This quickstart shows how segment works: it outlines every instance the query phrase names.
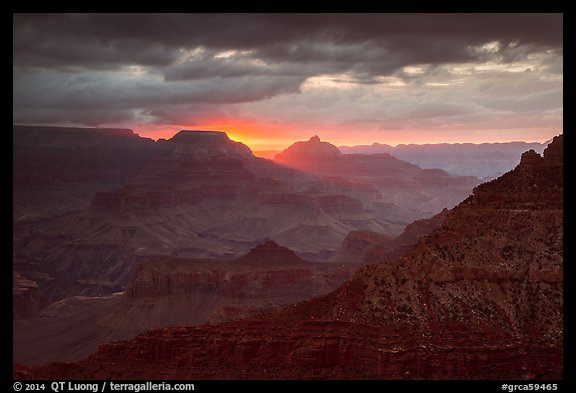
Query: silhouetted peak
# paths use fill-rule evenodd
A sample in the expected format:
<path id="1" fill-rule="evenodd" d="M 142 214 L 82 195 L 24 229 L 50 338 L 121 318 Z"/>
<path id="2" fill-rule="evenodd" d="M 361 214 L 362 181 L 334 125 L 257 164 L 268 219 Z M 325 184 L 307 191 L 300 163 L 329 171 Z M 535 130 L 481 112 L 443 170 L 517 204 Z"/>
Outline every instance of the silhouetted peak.
<path id="1" fill-rule="evenodd" d="M 563 135 L 561 134 L 554 137 L 543 152 L 543 157 L 541 156 L 533 150 L 530 150 L 522 154 L 521 159 L 520 166 L 541 165 L 555 165 L 562 164 L 563 160 Z"/>
<path id="2" fill-rule="evenodd" d="M 251 150 L 245 145 L 239 142 L 230 140 L 226 132 L 216 131 L 188 130 L 181 130 L 166 142 L 175 147 L 170 152 L 186 159 L 191 158 L 199 160 L 210 160 L 216 158 L 246 158 L 252 156 Z"/>
<path id="3" fill-rule="evenodd" d="M 231 141 L 225 132 L 217 131 L 191 130 L 181 130 L 169 140 L 181 143 L 211 143 L 209 144 L 218 143 L 225 143 Z"/>
<path id="4" fill-rule="evenodd" d="M 563 134 L 554 137 L 552 141 L 543 152 L 544 159 L 548 161 L 563 161 Z"/>
<path id="5" fill-rule="evenodd" d="M 520 164 L 513 170 L 496 179 L 482 184 L 474 189 L 474 197 L 465 201 L 474 204 L 487 205 L 502 208 L 518 207 L 535 209 L 552 208 L 561 208 L 563 204 L 563 139 L 561 135 L 554 138 L 552 143 L 545 149 L 543 158 L 532 149 L 522 154 Z"/>
<path id="6" fill-rule="evenodd" d="M 340 151 L 336 146 L 329 143 L 321 141 L 319 137 L 316 134 L 307 141 L 300 141 L 295 143 L 276 156 L 275 160 L 282 162 L 290 162 L 294 160 L 301 160 L 322 158 L 333 157 L 341 155 Z"/>
<path id="7" fill-rule="evenodd" d="M 529 165 L 537 165 L 542 161 L 542 157 L 535 150 L 531 149 L 531 150 L 524 152 L 521 156 L 521 158 L 520 165 L 524 166 Z"/>
<path id="8" fill-rule="evenodd" d="M 296 255 L 295 253 L 288 248 L 280 245 L 272 240 L 267 240 L 251 249 L 247 255 L 257 255 L 275 253 L 277 254 Z"/>
<path id="9" fill-rule="evenodd" d="M 279 244 L 272 240 L 267 240 L 260 244 L 259 244 L 250 251 L 254 251 L 261 250 L 280 249 L 283 249 L 290 250 L 287 248 L 279 245 Z"/>
<path id="10" fill-rule="evenodd" d="M 306 263 L 306 261 L 297 256 L 293 251 L 286 247 L 278 245 L 277 243 L 271 240 L 266 240 L 265 242 L 258 245 L 251 249 L 249 253 L 237 259 L 236 262 L 255 264 L 283 264 Z"/>

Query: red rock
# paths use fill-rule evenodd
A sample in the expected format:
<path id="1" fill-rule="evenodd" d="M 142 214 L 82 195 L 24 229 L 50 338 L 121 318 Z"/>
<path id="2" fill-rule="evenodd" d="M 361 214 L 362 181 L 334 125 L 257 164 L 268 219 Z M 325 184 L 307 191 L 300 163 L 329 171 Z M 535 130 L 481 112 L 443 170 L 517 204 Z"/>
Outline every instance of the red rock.
<path id="1" fill-rule="evenodd" d="M 526 379 L 547 380 L 563 378 L 563 289 L 561 272 L 563 263 L 563 185 L 561 160 L 557 155 L 551 164 L 544 154 L 544 165 L 522 166 L 496 180 L 479 186 L 473 195 L 450 212 L 444 223 L 399 259 L 366 267 L 357 271 L 352 279 L 330 294 L 265 316 L 211 326 L 157 329 L 128 341 L 107 343 L 93 356 L 76 364 L 53 364 L 31 370 L 15 366 L 14 375 L 23 378 L 64 379 L 157 379 L 168 378 L 191 379 L 301 379 Z M 482 192 L 499 196 L 498 205 L 486 200 Z M 562 143 L 556 138 L 552 145 Z"/>
<path id="2" fill-rule="evenodd" d="M 13 126 L 13 171 L 14 183 L 13 196 L 15 201 L 14 214 L 15 218 L 26 217 L 30 211 L 46 211 L 53 215 L 57 215 L 67 210 L 87 208 L 94 194 L 100 192 L 107 193 L 120 187 L 124 181 L 137 172 L 138 168 L 160 151 L 153 140 L 140 137 L 131 130 L 122 129 L 69 128 L 33 126 Z"/>

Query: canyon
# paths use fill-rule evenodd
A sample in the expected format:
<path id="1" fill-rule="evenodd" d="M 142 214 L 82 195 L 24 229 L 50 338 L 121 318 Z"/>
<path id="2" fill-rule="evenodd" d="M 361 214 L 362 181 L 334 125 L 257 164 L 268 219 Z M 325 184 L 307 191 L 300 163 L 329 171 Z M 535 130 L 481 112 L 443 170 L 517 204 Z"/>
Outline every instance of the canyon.
<path id="1" fill-rule="evenodd" d="M 102 345 L 96 354 L 78 362 L 54 363 L 38 367 L 15 365 L 13 377 L 23 379 L 346 379 L 561 379 L 563 375 L 563 138 L 560 134 L 540 155 L 532 150 L 522 154 L 518 167 L 498 178 L 475 187 L 473 194 L 435 220 L 443 222 L 419 223 L 436 228 L 429 234 L 417 237 L 417 243 L 399 257 L 363 267 L 335 291 L 302 303 L 241 320 L 214 325 L 156 328 L 129 340 L 117 341 Z M 384 248 L 392 241 L 389 237 L 365 236 L 375 246 L 381 244 Z"/>
<path id="2" fill-rule="evenodd" d="M 126 290 L 139 257 L 153 255 L 230 260 L 246 253 L 266 238 L 288 247 L 307 260 L 324 261 L 334 256 L 349 233 L 357 230 L 375 232 L 396 238 L 411 221 L 429 216 L 449 204 L 468 195 L 475 183 L 472 179 L 438 175 L 442 182 L 459 184 L 456 189 L 441 188 L 425 184 L 426 172 L 410 164 L 388 157 L 374 157 L 351 172 L 333 176 L 305 172 L 255 157 L 247 146 L 230 140 L 225 133 L 216 131 L 181 131 L 168 140 L 152 141 L 125 129 L 86 129 L 27 126 L 13 126 L 13 319 L 33 318 L 49 305 L 72 296 L 105 297 Z M 403 168 L 415 173 L 408 186 L 399 185 Z M 363 166 L 374 166 L 369 178 L 359 179 L 358 172 Z M 392 184 L 396 186 L 378 188 L 370 182 Z"/>

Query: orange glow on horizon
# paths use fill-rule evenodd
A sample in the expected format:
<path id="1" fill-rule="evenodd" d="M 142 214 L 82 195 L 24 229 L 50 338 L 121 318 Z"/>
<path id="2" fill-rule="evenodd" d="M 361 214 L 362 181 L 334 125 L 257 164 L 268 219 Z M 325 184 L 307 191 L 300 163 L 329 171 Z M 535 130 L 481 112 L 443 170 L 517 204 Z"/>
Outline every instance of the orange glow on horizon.
<path id="1" fill-rule="evenodd" d="M 301 132 L 294 132 L 300 127 L 274 124 L 266 124 L 247 122 L 248 124 L 223 122 L 207 122 L 200 124 L 196 124 L 192 126 L 170 126 L 160 130 L 147 127 L 134 131 L 144 137 L 148 137 L 156 140 L 162 138 L 169 139 L 179 131 L 184 129 L 191 130 L 212 130 L 225 132 L 231 140 L 246 144 L 252 151 L 269 150 L 283 150 L 292 144 L 300 140 L 306 140 L 315 135 L 305 131 Z"/>
<path id="2" fill-rule="evenodd" d="M 169 139 L 182 129 L 195 130 L 212 130 L 226 132 L 230 139 L 246 144 L 253 151 L 281 151 L 298 141 L 304 141 L 315 135 L 319 136 L 321 140 L 339 146 L 370 145 L 374 143 L 386 144 L 394 146 L 401 144 L 473 143 L 489 143 L 519 141 L 543 143 L 561 132 L 560 130 L 525 129 L 519 130 L 497 130 L 491 129 L 472 132 L 464 132 L 456 130 L 425 130 L 421 131 L 411 130 L 360 130 L 352 132 L 342 127 L 317 126 L 294 124 L 269 124 L 252 121 L 239 121 L 238 122 L 213 120 L 190 126 L 174 125 L 167 126 L 160 130 L 156 127 L 142 126 L 133 130 L 140 135 L 157 140 L 162 138 Z M 509 135 L 521 135 L 516 138 Z"/>

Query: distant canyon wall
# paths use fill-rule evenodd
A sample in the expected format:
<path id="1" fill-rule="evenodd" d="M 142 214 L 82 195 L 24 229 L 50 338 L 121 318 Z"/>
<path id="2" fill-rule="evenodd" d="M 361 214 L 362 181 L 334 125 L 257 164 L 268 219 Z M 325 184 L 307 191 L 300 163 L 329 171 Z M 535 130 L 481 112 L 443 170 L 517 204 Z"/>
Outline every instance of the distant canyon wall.
<path id="1" fill-rule="evenodd" d="M 375 143 L 371 145 L 347 146 L 339 146 L 340 151 L 345 154 L 365 154 L 388 153 L 400 159 L 417 165 L 425 169 L 440 168 L 452 175 L 469 176 L 474 176 L 484 180 L 489 180 L 497 177 L 513 169 L 520 162 L 520 155 L 524 152 L 532 149 L 541 155 L 549 142 L 543 143 L 510 142 L 506 143 L 488 143 L 474 144 L 470 143 L 452 144 L 443 143 L 439 144 L 401 144 L 394 147 L 386 144 Z"/>

